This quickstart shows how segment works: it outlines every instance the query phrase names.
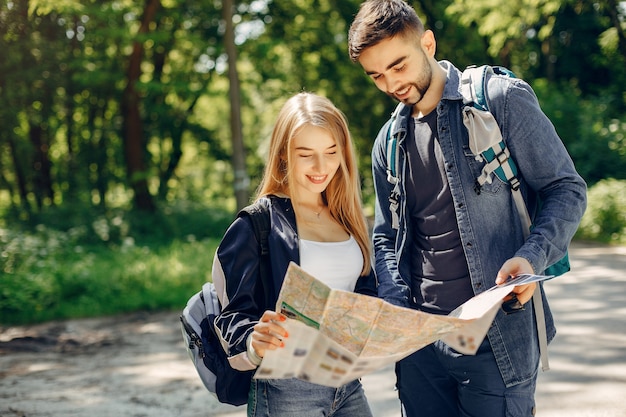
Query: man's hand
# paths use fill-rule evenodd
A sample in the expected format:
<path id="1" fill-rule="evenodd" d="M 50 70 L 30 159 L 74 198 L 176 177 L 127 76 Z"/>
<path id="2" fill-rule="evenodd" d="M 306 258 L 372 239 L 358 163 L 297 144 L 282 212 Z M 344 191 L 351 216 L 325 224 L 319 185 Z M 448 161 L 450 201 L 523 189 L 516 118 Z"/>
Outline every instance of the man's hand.
<path id="1" fill-rule="evenodd" d="M 525 258 L 515 257 L 506 261 L 502 266 L 497 275 L 496 282 L 498 285 L 506 282 L 509 277 L 524 274 L 535 274 L 531 265 Z M 528 284 L 514 287 L 513 292 L 517 297 L 517 298 L 522 305 L 527 303 L 531 298 L 535 290 L 537 283 L 535 282 Z M 504 299 L 507 301 L 508 297 Z"/>

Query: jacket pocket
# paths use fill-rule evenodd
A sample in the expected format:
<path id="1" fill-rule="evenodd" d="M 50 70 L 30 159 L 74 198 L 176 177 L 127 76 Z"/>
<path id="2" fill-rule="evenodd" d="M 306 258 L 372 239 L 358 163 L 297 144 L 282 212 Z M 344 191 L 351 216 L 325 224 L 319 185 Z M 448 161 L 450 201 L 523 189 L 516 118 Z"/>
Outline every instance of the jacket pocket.
<path id="1" fill-rule="evenodd" d="M 463 154 L 468 165 L 473 178 L 471 180 L 474 184 L 474 190 L 478 193 L 484 193 L 496 194 L 502 190 L 508 186 L 494 174 L 489 174 L 490 181 L 484 182 L 481 186 L 478 182 L 478 179 L 481 175 L 485 163 L 482 159 L 482 157 L 477 158 L 472 152 L 468 146 L 463 146 Z"/>

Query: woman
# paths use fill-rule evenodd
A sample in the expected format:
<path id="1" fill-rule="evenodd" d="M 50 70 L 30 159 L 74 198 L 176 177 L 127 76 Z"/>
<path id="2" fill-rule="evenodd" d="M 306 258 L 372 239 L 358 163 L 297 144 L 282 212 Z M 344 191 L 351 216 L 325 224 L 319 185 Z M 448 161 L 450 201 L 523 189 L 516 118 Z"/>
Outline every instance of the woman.
<path id="1" fill-rule="evenodd" d="M 331 287 L 376 296 L 376 282 L 371 268 L 368 230 L 362 209 L 356 160 L 345 116 L 327 99 L 310 93 L 300 93 L 289 99 L 280 111 L 272 133 L 268 161 L 256 201 L 269 207 L 271 230 L 268 237 L 272 272 L 273 304 L 267 305 L 255 286 L 259 273 L 259 249 L 248 217 L 236 219 L 226 233 L 217 251 L 213 269 L 213 278 L 224 282 L 224 311 L 216 318 L 215 325 L 234 369 L 249 370 L 259 365 L 267 350 L 280 349 L 288 334 L 279 323 L 287 319 L 273 309 L 290 260 Z M 248 416 L 296 416 L 303 417 L 326 416 L 372 416 L 360 382 L 356 380 L 339 388 L 320 386 L 297 379 L 275 380 L 252 379 L 248 401 Z"/>

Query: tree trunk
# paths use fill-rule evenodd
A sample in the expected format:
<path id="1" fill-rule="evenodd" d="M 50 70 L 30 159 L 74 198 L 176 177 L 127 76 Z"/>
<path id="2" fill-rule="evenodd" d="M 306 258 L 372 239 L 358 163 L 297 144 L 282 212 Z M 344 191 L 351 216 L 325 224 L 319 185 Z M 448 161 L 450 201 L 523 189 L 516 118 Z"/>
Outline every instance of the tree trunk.
<path id="1" fill-rule="evenodd" d="M 234 188 L 238 211 L 249 203 L 249 192 L 248 194 L 249 180 L 245 164 L 246 157 L 243 141 L 239 80 L 236 66 L 237 62 L 237 52 L 234 40 L 234 29 L 232 18 L 233 0 L 224 0 L 222 15 L 226 28 L 224 38 L 226 50 L 228 58 L 229 92 L 231 111 L 230 116 L 230 120 L 232 147 L 232 163 L 234 171 Z"/>
<path id="2" fill-rule="evenodd" d="M 183 136 L 188 125 L 189 117 L 191 117 L 194 108 L 201 96 L 199 93 L 193 99 L 191 103 L 184 113 L 181 114 L 178 123 L 173 123 L 171 130 L 172 151 L 170 153 L 169 160 L 167 166 L 160 175 L 159 188 L 159 199 L 164 200 L 169 190 L 168 182 L 174 175 L 175 171 L 179 164 L 183 154 L 182 147 Z"/>
<path id="3" fill-rule="evenodd" d="M 51 163 L 48 154 L 49 148 L 48 141 L 45 136 L 46 132 L 39 124 L 30 124 L 29 129 L 29 136 L 33 149 L 34 154 L 33 163 L 33 190 L 38 209 L 41 210 L 46 203 L 53 205 L 54 203 L 51 173 Z"/>
<path id="4" fill-rule="evenodd" d="M 129 58 L 129 63 L 127 71 L 127 84 L 123 92 L 122 105 L 124 148 L 126 163 L 127 175 L 134 193 L 134 199 L 135 207 L 140 210 L 153 212 L 156 207 L 148 188 L 147 177 L 147 172 L 144 159 L 144 135 L 140 107 L 141 98 L 136 88 L 136 84 L 141 74 L 141 62 L 143 57 L 144 47 L 142 42 L 134 41 L 132 53 Z M 160 6 L 160 0 L 146 0 L 143 18 L 138 33 L 143 34 L 148 32 L 150 23 L 153 22 L 157 11 Z"/>
<path id="5" fill-rule="evenodd" d="M 28 197 L 27 182 L 26 175 L 24 171 L 21 159 L 19 155 L 18 148 L 14 140 L 9 136 L 8 142 L 15 173 L 15 179 L 20 199 L 20 206 L 30 214 L 31 212 L 31 207 L 29 203 Z"/>

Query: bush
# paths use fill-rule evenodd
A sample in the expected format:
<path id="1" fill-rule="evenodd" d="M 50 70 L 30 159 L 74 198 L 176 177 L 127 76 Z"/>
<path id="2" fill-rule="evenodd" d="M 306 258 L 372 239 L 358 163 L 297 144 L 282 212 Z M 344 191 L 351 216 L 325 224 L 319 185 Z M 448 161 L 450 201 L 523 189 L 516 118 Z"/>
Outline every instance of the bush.
<path id="1" fill-rule="evenodd" d="M 179 241 L 148 246 L 136 246 L 130 240 L 126 245 L 106 247 L 101 245 L 84 246 L 71 244 L 56 245 L 51 244 L 62 232 L 49 233 L 45 231 L 36 236 L 14 236 L 9 245 L 21 254 L 17 256 L 6 250 L 2 254 L 2 279 L 0 283 L 0 315 L 2 324 L 24 324 L 59 319 L 100 316 L 132 311 L 182 309 L 190 296 L 197 292 L 203 283 L 210 279 L 212 261 L 218 239 Z M 3 230 L 3 241 L 10 235 Z"/>
<path id="2" fill-rule="evenodd" d="M 626 181 L 622 180 L 607 179 L 598 182 L 588 190 L 588 206 L 576 235 L 577 238 L 615 244 L 626 244 Z"/>
<path id="3" fill-rule="evenodd" d="M 79 244 L 89 245 L 101 243 L 107 245 L 120 245 L 129 239 L 139 242 L 167 242 L 177 239 L 186 239 L 192 235 L 197 241 L 205 238 L 222 236 L 227 227 L 234 218 L 234 214 L 222 208 L 205 206 L 188 202 L 176 202 L 178 203 L 161 206 L 155 213 L 140 212 L 119 208 L 103 211 L 90 206 L 68 205 L 49 207 L 25 221 L 20 221 L 16 218 L 11 218 L 5 224 L 11 224 L 12 230 L 18 227 L 27 232 L 35 232 L 44 227 L 51 230 L 71 233 L 74 241 Z"/>
<path id="4" fill-rule="evenodd" d="M 188 299 L 209 279 L 215 248 L 234 215 L 223 210 L 204 207 L 182 206 L 165 208 L 162 214 L 146 215 L 121 211 L 95 215 L 90 221 L 87 216 L 55 216 L 50 210 L 45 217 L 56 217 L 55 228 L 41 224 L 34 227 L 13 223 L 11 229 L 0 229 L 0 324 L 24 324 L 59 319 L 107 315 L 138 310 L 182 309 Z"/>
<path id="5" fill-rule="evenodd" d="M 553 123 L 576 165 L 577 170 L 590 186 L 603 179 L 609 178 L 626 179 L 626 117 L 619 111 L 620 107 L 614 94 L 607 93 L 596 97 L 582 97 L 580 91 L 569 85 L 565 85 L 560 88 L 556 88 L 545 80 L 536 80 L 532 85 L 538 96 L 543 110 Z"/>

